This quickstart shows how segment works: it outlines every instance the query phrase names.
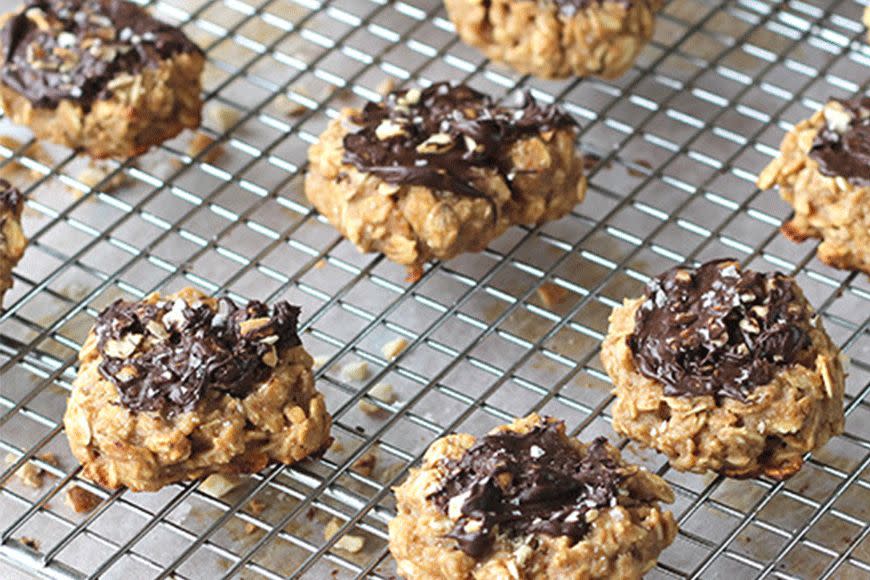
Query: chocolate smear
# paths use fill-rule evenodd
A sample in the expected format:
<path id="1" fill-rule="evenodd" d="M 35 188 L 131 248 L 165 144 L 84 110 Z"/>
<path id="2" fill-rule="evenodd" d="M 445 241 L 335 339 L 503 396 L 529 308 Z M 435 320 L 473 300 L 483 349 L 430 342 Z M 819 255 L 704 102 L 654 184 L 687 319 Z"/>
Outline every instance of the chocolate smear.
<path id="1" fill-rule="evenodd" d="M 870 186 L 870 97 L 862 97 L 849 100 L 834 100 L 844 108 L 843 115 L 836 111 L 826 114 L 826 125 L 817 134 L 808 155 L 817 162 L 821 173 L 830 177 L 842 177 L 856 186 Z"/>
<path id="2" fill-rule="evenodd" d="M 811 343 L 809 333 L 814 315 L 811 309 L 798 302 L 798 290 L 795 280 L 780 273 L 766 274 L 742 269 L 734 260 L 716 260 L 694 269 L 677 267 L 650 281 L 646 289 L 645 300 L 637 311 L 634 331 L 628 340 L 638 370 L 645 376 L 663 384 L 665 396 L 702 396 L 729 397 L 746 402 L 752 390 L 771 381 L 778 370 L 796 363 L 807 363 L 807 350 Z"/>
<path id="3" fill-rule="evenodd" d="M 615 505 L 622 477 L 620 466 L 608 455 L 605 438 L 598 438 L 582 453 L 574 447 L 560 430 L 561 422 L 541 423 L 525 435 L 507 431 L 481 437 L 459 460 L 449 462 L 449 472 L 440 489 L 429 497 L 444 513 L 451 514 L 458 508 L 460 515 L 448 537 L 456 539 L 462 551 L 478 559 L 492 550 L 496 534 L 504 534 L 511 538 L 536 533 L 554 536 L 567 536 L 574 542 L 581 540 L 589 529 L 588 511 Z"/>

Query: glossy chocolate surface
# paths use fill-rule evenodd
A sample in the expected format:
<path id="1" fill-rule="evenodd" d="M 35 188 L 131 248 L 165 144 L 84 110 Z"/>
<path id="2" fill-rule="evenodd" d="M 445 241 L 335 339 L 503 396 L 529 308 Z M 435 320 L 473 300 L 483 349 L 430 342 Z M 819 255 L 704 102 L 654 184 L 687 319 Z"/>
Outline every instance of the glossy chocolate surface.
<path id="1" fill-rule="evenodd" d="M 839 176 L 858 186 L 870 186 L 870 96 L 848 100 L 837 100 L 842 106 L 848 116 L 848 122 L 841 122 L 837 115 L 826 115 L 826 126 L 818 132 L 808 155 L 819 164 L 819 171 L 824 175 L 831 177 Z"/>
<path id="2" fill-rule="evenodd" d="M 461 516 L 448 536 L 456 540 L 463 551 L 474 557 L 482 557 L 492 549 L 496 532 L 513 537 L 538 533 L 553 536 L 567 536 L 575 543 L 587 533 L 589 526 L 585 516 L 590 510 L 610 506 L 615 503 L 622 478 L 618 464 L 608 455 L 604 438 L 596 439 L 582 455 L 557 428 L 558 423 L 545 423 L 524 434 L 503 432 L 482 437 L 457 461 L 449 462 L 449 472 L 440 489 L 430 497 L 443 512 L 450 513 L 458 506 Z"/>
<path id="3" fill-rule="evenodd" d="M 170 416 L 193 410 L 208 390 L 218 390 L 239 398 L 247 396 L 258 384 L 267 379 L 276 363 L 279 349 L 300 345 L 297 329 L 298 308 L 281 301 L 270 308 L 261 302 L 251 301 L 243 309 L 227 298 L 221 298 L 215 311 L 199 301 L 188 305 L 183 299 L 155 303 L 116 301 L 100 314 L 95 327 L 101 357 L 100 372 L 118 388 L 121 404 L 133 411 L 157 411 Z"/>
<path id="4" fill-rule="evenodd" d="M 384 103 L 369 103 L 352 121 L 359 127 L 344 137 L 344 162 L 355 166 L 358 170 L 375 175 L 389 184 L 426 186 L 436 192 L 446 191 L 470 197 L 488 197 L 475 184 L 487 170 L 496 170 L 508 188 L 515 176 L 508 153 L 513 144 L 522 139 L 565 128 L 573 130 L 576 125 L 572 118 L 557 107 L 539 105 L 527 94 L 521 107 L 513 108 L 496 105 L 490 98 L 464 85 L 437 83 L 423 90 L 414 89 L 392 93 L 387 96 Z"/>
<path id="5" fill-rule="evenodd" d="M 0 30 L 4 62 L 0 75 L 1 82 L 28 98 L 36 107 L 55 108 L 62 99 L 70 99 L 89 109 L 95 100 L 110 97 L 113 90 L 112 81 L 123 74 L 133 75 L 178 53 L 200 51 L 180 30 L 151 17 L 142 7 L 120 0 L 38 0 L 28 2 L 21 11 L 10 18 Z"/>
<path id="6" fill-rule="evenodd" d="M 744 401 L 755 387 L 769 383 L 779 369 L 802 361 L 810 344 L 809 329 L 814 313 L 798 301 L 798 290 L 794 280 L 779 273 L 767 274 L 741 269 L 738 263 L 730 260 L 707 262 L 697 269 L 675 268 L 650 281 L 646 290 L 646 299 L 637 311 L 635 330 L 628 340 L 638 369 L 642 374 L 663 384 L 666 396 L 702 396 L 729 397 Z"/>

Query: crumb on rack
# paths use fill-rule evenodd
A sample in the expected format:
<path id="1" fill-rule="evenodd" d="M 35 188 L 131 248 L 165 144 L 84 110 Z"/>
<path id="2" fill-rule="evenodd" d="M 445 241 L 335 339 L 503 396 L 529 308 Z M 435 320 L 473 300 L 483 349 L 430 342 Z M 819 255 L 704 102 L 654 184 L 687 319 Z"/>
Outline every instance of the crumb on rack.
<path id="1" fill-rule="evenodd" d="M 197 132 L 193 137 L 187 149 L 187 154 L 193 158 L 198 156 L 204 151 L 215 143 L 214 139 L 202 132 Z M 208 163 L 214 163 L 224 152 L 222 145 L 215 145 L 209 149 L 207 153 L 202 157 L 201 161 Z"/>
<path id="2" fill-rule="evenodd" d="M 26 461 L 14 474 L 26 485 L 37 489 L 42 487 L 44 483 L 44 477 L 49 474 L 39 467 L 30 461 Z M 38 456 L 38 457 L 47 463 L 54 466 L 58 466 L 58 461 L 54 453 L 44 453 Z M 14 453 L 8 453 L 5 459 L 7 464 L 13 464 L 19 459 Z"/>
<path id="3" fill-rule="evenodd" d="M 356 361 L 344 365 L 342 369 L 342 376 L 344 380 L 353 381 L 363 381 L 368 378 L 370 372 L 368 363 L 364 361 Z"/>
<path id="4" fill-rule="evenodd" d="M 30 169 L 16 159 L 10 159 L 7 163 L 0 168 L 0 177 L 15 177 L 20 173 L 27 172 L 33 180 L 43 177 L 42 173 L 34 169 Z M 21 154 L 45 165 L 52 165 L 53 161 L 38 142 L 33 141 Z M 0 145 L 10 150 L 17 151 L 22 147 L 22 143 L 18 140 L 10 136 L 0 136 Z"/>
<path id="5" fill-rule="evenodd" d="M 370 477 L 376 467 L 378 459 L 377 452 L 376 450 L 369 450 L 353 463 L 352 468 L 355 472 L 365 477 Z"/>
<path id="6" fill-rule="evenodd" d="M 265 510 L 266 504 L 264 501 L 254 499 L 249 502 L 248 506 L 249 510 L 253 515 L 258 516 Z"/>
<path id="7" fill-rule="evenodd" d="M 396 358 L 408 345 L 408 341 L 404 337 L 399 337 L 384 344 L 382 348 L 382 353 L 386 358 L 391 360 Z"/>
<path id="8" fill-rule="evenodd" d="M 243 480 L 240 476 L 225 474 L 212 474 L 203 480 L 200 484 L 198 489 L 202 492 L 212 497 L 219 499 L 225 496 L 241 484 Z"/>
<path id="9" fill-rule="evenodd" d="M 246 522 L 248 523 L 245 523 L 244 530 L 247 535 L 251 535 L 255 533 L 259 528 L 254 524 L 250 522 Z"/>
<path id="10" fill-rule="evenodd" d="M 68 506 L 72 508 L 77 513 L 86 513 L 91 511 L 102 502 L 100 497 L 93 493 L 77 485 L 67 489 L 65 500 Z"/>
<path id="11" fill-rule="evenodd" d="M 212 103 L 206 110 L 208 116 L 211 121 L 220 132 L 226 132 L 237 123 L 241 116 L 240 111 L 232 107 L 218 103 Z"/>
<path id="12" fill-rule="evenodd" d="M 370 389 L 369 396 L 384 403 L 389 404 L 396 402 L 397 398 L 392 386 L 387 383 L 379 383 Z M 359 403 L 360 410 L 369 415 L 379 414 L 383 409 L 362 398 Z"/>
<path id="13" fill-rule="evenodd" d="M 104 164 L 90 162 L 87 167 L 81 170 L 76 176 L 77 180 L 89 188 L 93 189 L 109 177 L 113 170 L 112 168 Z M 127 175 L 122 171 L 118 171 L 112 175 L 110 179 L 103 184 L 102 189 L 103 192 L 109 193 L 125 185 L 127 181 Z M 81 193 L 80 189 L 68 186 L 70 190 L 77 194 Z"/>
<path id="14" fill-rule="evenodd" d="M 357 553 L 361 551 L 365 544 L 365 538 L 360 536 L 353 535 L 345 533 L 334 545 L 335 548 L 346 551 L 350 553 Z M 336 518 L 332 518 L 325 527 L 323 533 L 324 539 L 329 540 L 334 536 L 343 525 L 341 521 Z"/>
<path id="15" fill-rule="evenodd" d="M 19 538 L 19 542 L 32 549 L 38 552 L 40 549 L 40 544 L 38 540 L 34 538 L 27 536 L 22 536 Z"/>
<path id="16" fill-rule="evenodd" d="M 545 307 L 552 308 L 564 301 L 568 294 L 568 290 L 552 282 L 545 282 L 538 287 L 537 291 L 538 295 Z"/>

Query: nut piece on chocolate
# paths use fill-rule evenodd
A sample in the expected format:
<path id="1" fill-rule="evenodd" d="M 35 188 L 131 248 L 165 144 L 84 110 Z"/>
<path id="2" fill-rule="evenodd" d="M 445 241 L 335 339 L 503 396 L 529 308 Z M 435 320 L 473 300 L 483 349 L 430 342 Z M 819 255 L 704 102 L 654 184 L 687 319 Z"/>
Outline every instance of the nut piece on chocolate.
<path id="1" fill-rule="evenodd" d="M 628 299 L 611 314 L 608 334 L 602 346 L 601 359 L 614 384 L 613 426 L 616 431 L 667 455 L 675 469 L 699 472 L 716 471 L 732 477 L 750 477 L 763 474 L 781 480 L 800 470 L 803 455 L 824 445 L 829 438 L 843 432 L 844 371 L 840 354 L 794 279 L 779 273 L 767 274 L 742 269 L 736 260 L 717 260 L 695 268 L 677 267 L 650 281 L 642 298 Z"/>
<path id="2" fill-rule="evenodd" d="M 445 5 L 461 39 L 484 52 L 489 59 L 509 65 L 520 72 L 546 78 L 593 75 L 608 78 L 618 77 L 628 69 L 653 33 L 656 14 L 663 5 L 663 0 L 446 0 Z"/>
<path id="3" fill-rule="evenodd" d="M 178 134 L 181 130 L 198 126 L 200 121 L 200 77 L 204 64 L 204 55 L 181 31 L 152 17 L 142 7 L 120 0 L 29 0 L 17 11 L 0 19 L 0 42 L 3 60 L 0 70 L 0 99 L 5 112 L 17 123 L 29 126 L 37 137 L 84 151 L 95 158 L 135 156 Z"/>
<path id="4" fill-rule="evenodd" d="M 255 300 L 241 308 L 227 298 L 213 299 L 189 287 L 165 298 L 155 292 L 140 302 L 117 301 L 101 312 L 79 356 L 80 366 L 63 422 L 72 452 L 83 466 L 85 476 L 108 488 L 126 486 L 134 490 L 156 490 L 166 485 L 217 473 L 234 474 L 257 472 L 271 462 L 292 464 L 328 446 L 331 422 L 322 395 L 314 387 L 311 356 L 302 348 L 296 328 L 299 309 L 281 301 L 271 308 Z"/>
<path id="5" fill-rule="evenodd" d="M 24 198 L 18 189 L 14 187 L 6 180 L 0 179 L 0 307 L 6 291 L 12 287 L 13 281 L 12 271 L 23 256 L 27 243 L 21 225 L 21 217 L 24 206 Z"/>
<path id="6" fill-rule="evenodd" d="M 781 197 L 794 207 L 794 218 L 782 226 L 782 234 L 797 243 L 812 237 L 822 239 L 816 253 L 820 260 L 836 268 L 860 270 L 870 275 L 870 97 L 859 97 L 849 100 L 832 100 L 810 118 L 797 124 L 782 140 L 779 155 L 760 173 L 757 184 L 763 190 L 779 185 Z"/>
<path id="7" fill-rule="evenodd" d="M 513 224 L 535 224 L 563 217 L 583 198 L 586 187 L 581 157 L 575 152 L 576 123 L 556 106 L 539 104 L 526 94 L 522 105 L 515 108 L 496 105 L 490 98 L 466 86 L 438 83 L 428 88 L 405 90 L 389 94 L 382 103 L 370 103 L 361 110 L 345 110 L 341 118 L 333 121 L 309 151 L 310 164 L 304 188 L 309 201 L 361 251 L 380 251 L 393 261 L 414 268 L 431 259 L 448 259 L 467 251 L 479 251 Z"/>
<path id="8" fill-rule="evenodd" d="M 563 422 L 531 414 L 478 439 L 467 434 L 451 435 L 434 442 L 419 469 L 412 469 L 407 480 L 395 490 L 398 514 L 389 526 L 391 551 L 396 560 L 399 574 L 406 578 L 460 579 L 483 578 L 639 578 L 653 566 L 660 552 L 672 542 L 678 529 L 672 514 L 661 509 L 658 502 L 673 502 L 673 491 L 660 477 L 622 461 L 619 452 L 602 437 L 587 445 L 566 436 Z"/>

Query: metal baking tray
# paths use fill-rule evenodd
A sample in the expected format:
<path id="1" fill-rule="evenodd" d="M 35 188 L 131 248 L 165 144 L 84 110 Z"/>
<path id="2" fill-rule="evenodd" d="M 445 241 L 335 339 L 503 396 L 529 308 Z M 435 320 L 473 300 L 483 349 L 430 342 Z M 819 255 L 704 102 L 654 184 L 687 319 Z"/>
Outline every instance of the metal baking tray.
<path id="1" fill-rule="evenodd" d="M 100 165 L 105 178 L 95 183 L 87 160 L 61 148 L 35 145 L 27 133 L 2 120 L 0 147 L 0 172 L 21 184 L 28 196 L 24 224 L 30 243 L 0 317 L 0 456 L 10 459 L 0 467 L 0 558 L 33 574 L 52 577 L 153 578 L 394 577 L 385 527 L 395 509 L 390 491 L 435 438 L 455 430 L 478 433 L 533 410 L 559 416 L 585 441 L 604 433 L 630 458 L 663 475 L 675 489 L 680 534 L 648 578 L 870 578 L 870 404 L 870 285 L 866 276 L 831 269 L 814 259 L 814 243 L 790 244 L 777 231 L 791 210 L 774 192 L 760 193 L 752 183 L 788 129 L 833 97 L 845 97 L 867 90 L 870 68 L 860 1 L 671 0 L 659 16 L 655 37 L 631 70 L 619 80 L 577 79 L 552 83 L 512 73 L 459 42 L 439 0 L 175 0 L 146 2 L 159 17 L 178 24 L 207 51 L 205 134 L 216 142 L 205 151 L 190 150 L 190 132 L 135 160 Z M 292 467 L 271 466 L 220 498 L 191 484 L 175 485 L 156 493 L 106 492 L 80 479 L 60 425 L 79 347 L 97 311 L 118 297 L 138 298 L 155 289 L 172 291 L 188 285 L 238 298 L 287 299 L 303 307 L 304 345 L 321 363 L 317 381 L 335 418 L 334 435 L 340 443 L 322 458 Z M 800 473 L 787 481 L 741 480 L 675 473 L 660 456 L 618 439 L 610 428 L 610 386 L 597 357 L 610 309 L 627 296 L 638 295 L 648 277 L 681 262 L 732 256 L 757 269 L 794 273 L 821 314 L 831 335 L 851 359 L 845 433 L 809 458 Z M 386 88 L 445 80 L 463 81 L 501 98 L 525 87 L 543 101 L 557 101 L 583 124 L 579 144 L 589 160 L 589 193 L 569 217 L 537 228 L 514 228 L 481 253 L 431 265 L 417 282 L 406 282 L 404 270 L 376 255 L 361 255 L 314 212 L 301 193 L 307 148 L 341 108 L 377 98 Z M 91 491 L 100 501 L 92 511 L 76 514 L 64 500 L 73 486 Z M 42 486 L 26 486 L 14 472 L 27 462 L 44 471 Z M 375 384 L 390 383 L 399 399 L 386 404 L 368 394 Z M 382 354 L 383 345 L 401 336 L 409 345 L 394 361 Z M 346 534 L 365 539 L 359 552 L 342 549 Z M 365 361 L 371 373 L 359 381 L 346 368 Z M 40 458 L 56 453 L 56 467 Z"/>

